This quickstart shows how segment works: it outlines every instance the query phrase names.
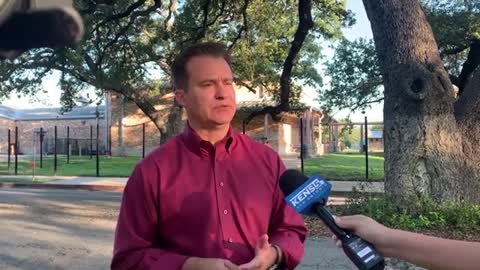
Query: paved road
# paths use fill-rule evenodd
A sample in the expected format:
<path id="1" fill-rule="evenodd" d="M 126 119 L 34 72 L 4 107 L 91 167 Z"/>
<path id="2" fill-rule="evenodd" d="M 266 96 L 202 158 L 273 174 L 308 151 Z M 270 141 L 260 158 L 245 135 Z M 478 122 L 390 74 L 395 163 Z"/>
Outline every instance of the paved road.
<path id="1" fill-rule="evenodd" d="M 92 192 L 80 190 L 62 190 L 8 189 L 0 189 L 0 255 L 0 269 L 5 270 L 21 269 L 28 270 L 36 270 L 51 269 L 57 270 L 68 269 L 77 270 L 109 269 L 109 263 L 111 258 L 113 235 L 122 193 L 106 192 Z M 351 270 L 355 269 L 345 256 L 335 247 L 330 239 L 309 239 L 307 242 L 306 255 L 299 269 L 306 270 L 326 269 L 339 270 Z"/>

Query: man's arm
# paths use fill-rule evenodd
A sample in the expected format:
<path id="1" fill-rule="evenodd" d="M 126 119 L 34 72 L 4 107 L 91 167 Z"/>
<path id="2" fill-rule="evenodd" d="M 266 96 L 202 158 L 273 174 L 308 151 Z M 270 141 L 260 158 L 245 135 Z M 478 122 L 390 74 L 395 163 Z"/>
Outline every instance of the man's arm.
<path id="1" fill-rule="evenodd" d="M 272 212 L 270 227 L 269 229 L 270 243 L 279 247 L 283 261 L 282 263 L 285 269 L 294 269 L 300 262 L 304 254 L 304 243 L 307 232 L 304 221 L 302 216 L 285 203 L 283 193 L 282 193 L 278 184 L 278 180 L 280 176 L 286 169 L 279 156 L 277 161 L 278 171 L 277 183 L 275 187 L 275 191 L 273 197 L 274 208 Z"/>
<path id="2" fill-rule="evenodd" d="M 157 241 L 158 217 L 157 203 L 153 193 L 153 189 L 144 177 L 141 165 L 138 165 L 130 177 L 124 190 L 122 202 L 115 234 L 113 259 L 111 265 L 111 270 L 136 269 L 142 270 L 159 269 L 181 269 L 183 264 L 187 260 L 186 256 L 169 251 L 153 247 L 153 243 Z M 151 177 L 157 177 L 153 175 Z"/>
<path id="3" fill-rule="evenodd" d="M 478 269 L 480 265 L 480 243 L 444 239 L 398 230 L 393 230 L 389 238 L 391 238 L 385 249 L 386 256 L 391 256 L 408 261 L 428 269 L 436 269 L 440 270 L 455 269 L 471 270 Z"/>
<path id="4" fill-rule="evenodd" d="M 336 221 L 339 226 L 351 230 L 359 236 L 375 245 L 384 256 L 398 258 L 428 269 L 448 270 L 455 269 L 471 270 L 478 269 L 480 264 L 480 243 L 444 239 L 400 230 L 396 230 L 388 228 L 365 216 L 353 216 L 339 217 Z"/>

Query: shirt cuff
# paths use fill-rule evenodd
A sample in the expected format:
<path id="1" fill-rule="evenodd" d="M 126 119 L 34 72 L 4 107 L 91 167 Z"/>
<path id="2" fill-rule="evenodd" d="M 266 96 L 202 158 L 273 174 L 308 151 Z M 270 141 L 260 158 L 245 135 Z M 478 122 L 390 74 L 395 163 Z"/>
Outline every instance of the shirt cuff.
<path id="1" fill-rule="evenodd" d="M 168 253 L 160 257 L 155 258 L 156 262 L 154 263 L 155 267 L 155 269 L 164 269 L 181 270 L 185 262 L 188 258 L 188 256 L 178 254 L 174 253 Z"/>
<path id="2" fill-rule="evenodd" d="M 292 235 L 288 233 L 283 233 L 279 235 L 275 235 L 271 237 L 271 244 L 278 246 L 281 249 L 283 257 L 283 266 L 287 269 L 294 269 L 300 262 L 304 255 L 304 247 L 303 245 L 296 235 Z"/>

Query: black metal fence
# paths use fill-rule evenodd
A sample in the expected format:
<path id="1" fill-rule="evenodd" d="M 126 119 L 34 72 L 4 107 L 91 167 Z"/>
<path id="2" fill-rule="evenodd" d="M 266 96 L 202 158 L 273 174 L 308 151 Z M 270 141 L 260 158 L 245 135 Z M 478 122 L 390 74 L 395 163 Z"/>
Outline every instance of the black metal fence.
<path id="1" fill-rule="evenodd" d="M 365 178 L 369 180 L 369 156 L 373 153 L 383 153 L 384 149 L 384 137 L 383 130 L 384 122 L 368 122 L 366 115 L 363 122 L 332 122 L 323 125 L 322 130 L 323 130 L 322 139 L 324 144 L 328 145 L 328 153 L 361 153 L 365 155 L 365 166 L 366 164 Z"/>

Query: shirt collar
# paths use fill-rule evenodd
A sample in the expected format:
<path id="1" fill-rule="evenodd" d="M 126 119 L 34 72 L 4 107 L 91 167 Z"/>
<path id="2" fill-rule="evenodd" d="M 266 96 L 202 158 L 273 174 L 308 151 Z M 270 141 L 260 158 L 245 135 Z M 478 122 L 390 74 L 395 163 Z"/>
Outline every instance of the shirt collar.
<path id="1" fill-rule="evenodd" d="M 182 135 L 184 141 L 187 147 L 191 149 L 195 153 L 202 155 L 208 154 L 215 149 L 217 153 L 221 152 L 225 152 L 229 153 L 233 150 L 234 146 L 235 139 L 237 135 L 231 124 L 228 131 L 225 137 L 214 145 L 207 141 L 202 139 L 195 130 L 191 127 L 187 121 L 184 131 Z"/>

